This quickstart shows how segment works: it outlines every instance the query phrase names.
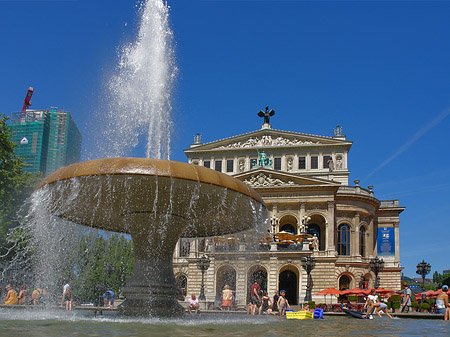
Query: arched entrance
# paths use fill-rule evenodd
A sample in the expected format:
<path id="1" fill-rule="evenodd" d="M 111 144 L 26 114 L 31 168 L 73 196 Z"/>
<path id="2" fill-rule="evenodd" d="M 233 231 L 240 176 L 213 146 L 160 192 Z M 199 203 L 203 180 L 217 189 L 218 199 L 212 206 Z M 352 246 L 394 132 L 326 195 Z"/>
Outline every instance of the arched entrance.
<path id="1" fill-rule="evenodd" d="M 226 265 L 221 267 L 217 270 L 216 277 L 216 299 L 220 299 L 225 285 L 229 286 L 231 290 L 236 290 L 236 272 L 234 268 L 228 265 Z"/>
<path id="2" fill-rule="evenodd" d="M 281 232 L 283 231 L 291 233 L 295 235 L 297 234 L 297 229 L 298 225 L 296 224 L 298 223 L 296 218 L 294 216 L 290 215 L 283 215 L 285 216 L 281 217 L 279 225 L 279 231 Z"/>
<path id="3" fill-rule="evenodd" d="M 279 279 L 279 290 L 286 290 L 286 298 L 290 304 L 294 305 L 298 304 L 298 271 L 296 267 L 290 266 L 286 266 L 280 270 Z"/>
<path id="4" fill-rule="evenodd" d="M 295 227 L 291 224 L 286 224 L 281 227 L 281 231 L 286 232 L 288 232 L 295 235 L 296 233 Z"/>
<path id="5" fill-rule="evenodd" d="M 339 280 L 339 290 L 345 290 L 350 289 L 350 284 L 351 280 L 349 276 L 347 275 L 342 275 Z"/>
<path id="6" fill-rule="evenodd" d="M 254 266 L 249 269 L 247 277 L 247 299 L 248 301 L 251 297 L 251 287 L 254 282 L 257 282 L 260 286 L 261 290 L 265 291 L 266 289 L 267 291 L 267 270 L 262 266 Z"/>

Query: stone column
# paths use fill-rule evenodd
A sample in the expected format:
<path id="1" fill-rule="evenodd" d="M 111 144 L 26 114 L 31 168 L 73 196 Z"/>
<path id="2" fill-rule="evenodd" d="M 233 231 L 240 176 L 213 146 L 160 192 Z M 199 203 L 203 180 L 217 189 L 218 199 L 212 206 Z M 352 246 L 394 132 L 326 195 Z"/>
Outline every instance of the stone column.
<path id="1" fill-rule="evenodd" d="M 278 260 L 276 256 L 272 256 L 269 258 L 269 262 L 268 269 L 269 267 L 268 274 L 268 282 L 267 289 L 269 297 L 273 298 L 273 293 L 274 295 L 275 290 L 278 290 Z"/>
<path id="2" fill-rule="evenodd" d="M 335 251 L 335 202 L 333 201 L 328 201 L 328 214 L 327 218 L 328 222 L 327 227 L 327 248 L 325 248 L 329 251 Z"/>
<path id="3" fill-rule="evenodd" d="M 238 258 L 236 269 L 236 294 L 235 292 L 237 304 L 242 306 L 246 306 L 247 302 L 247 284 L 246 286 L 247 277 L 246 272 L 245 257 L 242 256 Z"/>
<path id="4" fill-rule="evenodd" d="M 353 220 L 353 228 L 354 226 L 353 235 L 353 239 L 350 243 L 353 248 L 351 249 L 353 257 L 354 256 L 360 256 L 359 248 L 360 240 L 359 233 L 360 235 L 360 229 L 359 231 L 360 225 L 360 213 L 356 211 Z"/>
<path id="5" fill-rule="evenodd" d="M 394 262 L 396 266 L 399 266 L 400 264 L 400 260 L 399 255 L 400 257 L 399 240 L 399 222 L 394 222 L 393 227 L 394 225 L 395 243 L 395 258 Z"/>

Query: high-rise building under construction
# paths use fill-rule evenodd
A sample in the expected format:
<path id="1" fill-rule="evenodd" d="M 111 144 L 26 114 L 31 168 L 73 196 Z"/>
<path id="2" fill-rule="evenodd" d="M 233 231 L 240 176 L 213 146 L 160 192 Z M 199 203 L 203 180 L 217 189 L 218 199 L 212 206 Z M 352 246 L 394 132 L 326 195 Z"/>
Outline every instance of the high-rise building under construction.
<path id="1" fill-rule="evenodd" d="M 81 153 L 81 144 L 82 136 L 71 116 L 70 112 L 64 111 L 59 111 L 55 108 L 51 108 L 47 110 L 28 110 L 20 112 L 13 112 L 11 121 L 12 141 L 16 143 L 15 154 L 25 160 L 25 171 L 33 173 L 40 171 L 45 177 L 59 168 L 79 161 Z"/>

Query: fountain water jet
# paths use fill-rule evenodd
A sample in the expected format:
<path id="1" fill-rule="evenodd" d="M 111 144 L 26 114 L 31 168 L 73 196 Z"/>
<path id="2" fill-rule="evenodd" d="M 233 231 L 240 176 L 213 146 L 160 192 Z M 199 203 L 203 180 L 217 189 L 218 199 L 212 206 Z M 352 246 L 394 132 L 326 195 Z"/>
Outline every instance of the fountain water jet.
<path id="1" fill-rule="evenodd" d="M 47 205 L 50 213 L 75 223 L 106 230 L 131 234 L 135 249 L 135 267 L 127 286 L 122 290 L 127 299 L 127 304 L 123 311 L 124 316 L 145 316 L 150 315 L 166 317 L 182 315 L 183 310 L 176 300 L 178 293 L 173 272 L 172 257 L 175 246 L 180 237 L 198 237 L 222 235 L 242 231 L 257 226 L 264 226 L 267 218 L 267 210 L 260 196 L 246 184 L 232 177 L 204 167 L 173 161 L 143 158 L 108 158 L 74 164 L 58 170 L 46 178 L 39 187 L 51 194 Z"/>

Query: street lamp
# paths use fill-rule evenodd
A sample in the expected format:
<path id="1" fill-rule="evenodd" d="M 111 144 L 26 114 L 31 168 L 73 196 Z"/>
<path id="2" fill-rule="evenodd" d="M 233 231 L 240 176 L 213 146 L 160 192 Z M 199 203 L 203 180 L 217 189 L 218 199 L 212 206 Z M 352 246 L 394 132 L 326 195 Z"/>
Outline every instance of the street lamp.
<path id="1" fill-rule="evenodd" d="M 209 268 L 210 264 L 210 260 L 207 256 L 203 255 L 201 258 L 197 259 L 196 264 L 197 262 L 197 268 L 202 271 L 201 289 L 199 298 L 200 300 L 204 300 L 206 299 L 204 291 L 204 275 L 205 271 Z"/>
<path id="2" fill-rule="evenodd" d="M 417 268 L 416 274 L 417 274 L 421 275 L 423 281 L 422 288 L 424 292 L 425 290 L 424 286 L 425 280 L 425 276 L 430 273 L 431 268 L 430 264 L 426 262 L 424 260 L 421 262 L 416 266 Z"/>
<path id="3" fill-rule="evenodd" d="M 273 215 L 270 220 L 272 228 L 272 234 L 275 234 L 275 231 L 277 227 L 279 224 L 279 218 L 274 215 Z"/>
<path id="4" fill-rule="evenodd" d="M 311 275 L 310 277 L 311 272 L 315 267 L 316 259 L 314 258 L 309 255 L 306 256 L 301 258 L 301 263 L 303 268 L 307 273 L 307 280 L 306 295 L 304 299 L 305 303 L 310 301 L 312 300 L 311 293 Z"/>
<path id="5" fill-rule="evenodd" d="M 375 288 L 378 289 L 379 285 L 379 280 L 378 275 L 384 268 L 384 260 L 377 257 L 374 259 L 370 260 L 369 265 L 371 270 L 375 275 Z"/>

